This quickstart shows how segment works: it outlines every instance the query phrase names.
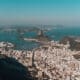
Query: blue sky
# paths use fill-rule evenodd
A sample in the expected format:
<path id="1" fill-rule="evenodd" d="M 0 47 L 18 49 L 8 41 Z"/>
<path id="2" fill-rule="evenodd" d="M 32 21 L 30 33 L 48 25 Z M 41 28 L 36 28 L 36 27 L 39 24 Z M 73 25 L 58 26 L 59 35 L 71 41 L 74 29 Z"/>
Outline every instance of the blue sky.
<path id="1" fill-rule="evenodd" d="M 80 25 L 80 0 L 0 0 L 0 24 L 55 24 L 53 25 L 57 24 L 70 25 Z"/>

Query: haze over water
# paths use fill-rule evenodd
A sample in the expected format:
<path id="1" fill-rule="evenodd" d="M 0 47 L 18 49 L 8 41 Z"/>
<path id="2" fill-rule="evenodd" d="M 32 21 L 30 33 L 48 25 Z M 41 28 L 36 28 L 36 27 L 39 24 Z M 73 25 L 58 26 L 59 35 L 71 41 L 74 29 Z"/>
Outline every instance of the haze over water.
<path id="1" fill-rule="evenodd" d="M 0 23 L 1 25 L 12 24 L 24 24 L 22 25 L 27 24 L 53 24 L 53 25 L 57 24 L 61 24 L 67 26 L 65 25 L 71 26 L 78 25 L 79 27 L 80 23 L 80 0 L 0 0 Z"/>
<path id="2" fill-rule="evenodd" d="M 52 41 L 53 40 L 59 40 L 65 36 L 80 36 L 80 31 L 79 33 L 80 27 L 80 0 L 0 0 L 0 26 L 3 27 L 3 25 L 6 29 L 10 26 L 15 25 L 15 27 L 20 26 L 22 27 L 28 25 L 32 27 L 38 26 L 36 25 L 43 25 L 38 27 L 43 27 L 41 26 L 46 25 L 45 27 L 47 28 L 47 24 L 49 29 L 50 26 L 48 25 L 53 25 L 53 29 L 50 30 L 44 33 L 46 35 L 50 37 Z M 0 31 L 0 41 L 6 41 L 11 42 L 17 45 L 16 49 L 30 49 L 38 46 L 40 45 L 34 42 L 28 42 L 23 40 L 19 38 L 19 34 L 16 32 L 5 32 Z M 27 32 L 22 36 L 28 37 L 32 37 L 34 38 L 37 34 L 34 32 Z M 54 30 L 54 25 L 60 25 L 64 27 L 61 27 L 57 26 L 56 30 L 55 28 Z"/>
<path id="3" fill-rule="evenodd" d="M 0 29 L 0 42 L 5 41 L 6 42 L 10 42 L 14 44 L 15 45 L 15 49 L 27 50 L 31 50 L 32 49 L 40 46 L 40 44 L 35 42 L 25 41 L 24 40 L 20 38 L 20 34 L 18 32 L 14 31 L 3 31 L 5 30 L 1 31 Z M 70 27 L 66 27 L 58 28 L 59 27 L 52 29 L 46 32 L 44 32 L 44 35 L 49 36 L 50 39 L 53 40 L 57 40 L 58 41 L 62 39 L 63 37 L 68 36 L 74 36 L 79 37 L 80 35 L 80 27 L 75 28 L 77 27 L 70 28 L 72 27 L 68 28 Z M 23 35 L 24 38 L 35 38 L 37 35 L 37 33 L 33 31 L 34 32 L 25 32 Z"/>

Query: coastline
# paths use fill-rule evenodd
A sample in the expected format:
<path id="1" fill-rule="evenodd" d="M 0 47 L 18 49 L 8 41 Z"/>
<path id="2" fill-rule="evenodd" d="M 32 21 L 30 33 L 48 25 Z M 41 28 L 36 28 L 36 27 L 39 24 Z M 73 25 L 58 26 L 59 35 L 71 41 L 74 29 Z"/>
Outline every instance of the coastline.
<path id="1" fill-rule="evenodd" d="M 1 49 L 0 47 L 0 54 L 3 54 L 9 57 L 11 57 L 15 58 L 15 59 L 26 67 L 28 67 L 28 70 L 31 72 L 32 76 L 37 77 L 37 78 L 42 80 L 43 79 L 53 80 L 55 79 L 64 80 L 68 80 L 66 79 L 70 80 L 70 78 L 72 78 L 76 79 L 76 75 L 79 80 L 80 76 L 80 71 L 79 73 L 80 69 L 80 63 L 79 59 L 77 59 L 73 56 L 75 55 L 79 55 L 80 51 L 77 51 L 73 50 L 73 51 L 70 49 L 69 48 L 70 45 L 69 44 L 63 45 L 65 44 L 60 44 L 60 43 L 55 41 L 51 41 L 50 44 L 44 45 L 38 48 L 31 50 L 33 51 L 21 50 L 15 50 L 11 48 L 10 47 L 7 51 L 6 49 L 2 47 Z M 35 74 L 34 75 L 34 70 L 37 73 Z"/>

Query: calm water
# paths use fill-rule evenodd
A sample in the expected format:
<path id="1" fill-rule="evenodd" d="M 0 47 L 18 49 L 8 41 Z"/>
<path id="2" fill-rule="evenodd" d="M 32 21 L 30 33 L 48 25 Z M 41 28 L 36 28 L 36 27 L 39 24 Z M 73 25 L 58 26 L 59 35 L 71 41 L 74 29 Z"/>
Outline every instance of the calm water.
<path id="1" fill-rule="evenodd" d="M 0 41 L 7 41 L 12 43 L 16 45 L 16 48 L 14 49 L 23 49 L 21 50 L 28 49 L 29 50 L 35 48 L 39 46 L 40 44 L 33 42 L 23 41 L 25 40 L 21 39 L 20 33 L 19 35 L 16 31 L 8 32 L 9 31 L 4 32 L 6 31 L 0 31 Z M 53 29 L 47 32 L 45 32 L 45 35 L 47 35 L 53 40 L 59 40 L 65 36 L 80 36 L 80 27 L 75 28 L 77 27 L 73 28 L 59 28 Z M 29 37 L 34 38 L 37 34 L 34 32 L 25 32 L 27 33 L 23 34 L 23 37 L 28 37 L 31 38 Z"/>
<path id="2" fill-rule="evenodd" d="M 14 49 L 24 49 L 22 50 L 28 49 L 29 50 L 34 48 L 35 46 L 35 48 L 41 44 L 38 44 L 34 42 L 29 42 L 25 41 L 19 37 L 21 36 L 16 32 L 5 32 L 1 31 L 0 34 L 0 41 L 7 41 L 12 43 L 15 44 L 16 48 Z M 26 33 L 25 32 L 24 37 L 35 37 L 35 33 Z"/>
<path id="3" fill-rule="evenodd" d="M 67 27 L 69 28 L 65 27 L 67 28 L 58 28 L 47 32 L 46 34 L 51 37 L 51 39 L 57 40 L 61 40 L 64 36 L 80 36 L 80 27 Z"/>

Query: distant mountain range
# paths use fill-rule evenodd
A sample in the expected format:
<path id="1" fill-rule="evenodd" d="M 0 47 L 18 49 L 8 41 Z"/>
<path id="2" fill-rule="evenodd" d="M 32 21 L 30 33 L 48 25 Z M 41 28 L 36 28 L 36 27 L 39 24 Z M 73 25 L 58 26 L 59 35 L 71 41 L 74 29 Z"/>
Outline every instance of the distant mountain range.
<path id="1" fill-rule="evenodd" d="M 18 30 L 16 29 L 23 31 L 37 31 L 41 30 L 46 31 L 51 30 L 57 28 L 61 28 L 65 26 L 62 25 L 2 25 L 4 26 L 0 26 L 0 30 Z"/>

